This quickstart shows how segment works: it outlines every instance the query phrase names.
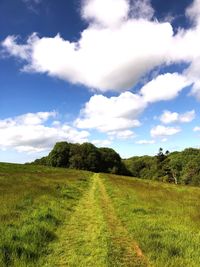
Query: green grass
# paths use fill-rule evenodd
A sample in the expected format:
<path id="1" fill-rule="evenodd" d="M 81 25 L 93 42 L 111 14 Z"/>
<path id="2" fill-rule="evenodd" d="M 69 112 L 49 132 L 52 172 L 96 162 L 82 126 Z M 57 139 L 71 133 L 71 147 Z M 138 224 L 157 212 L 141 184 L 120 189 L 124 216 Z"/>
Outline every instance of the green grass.
<path id="1" fill-rule="evenodd" d="M 0 214 L 0 266 L 39 266 L 39 262 L 51 252 L 49 245 L 52 241 L 56 241 L 59 237 L 57 233 L 57 229 L 62 226 L 63 222 L 69 220 L 79 200 L 87 189 L 89 185 L 89 179 L 92 173 L 79 171 L 62 169 L 56 169 L 26 165 L 0 164 L 0 201 L 1 205 Z"/>
<path id="2" fill-rule="evenodd" d="M 200 266 L 200 204 L 200 189 L 192 187 L 178 186 L 149 181 L 143 181 L 135 179 L 110 175 L 101 175 L 118 217 L 122 222 L 131 237 L 139 243 L 140 247 L 152 266 L 158 267 L 162 266 L 167 267 L 177 267 L 181 266 L 188 267 L 196 267 Z"/>
<path id="3" fill-rule="evenodd" d="M 65 224 L 60 231 L 60 242 L 55 244 L 54 254 L 50 255 L 46 262 L 45 266 L 89 266 L 107 266 L 107 236 L 108 236 L 105 222 L 103 216 L 102 211 L 98 203 L 97 196 L 98 195 L 97 188 L 97 180 L 94 175 L 91 180 L 90 188 L 86 193 L 77 206 L 72 217 L 70 221 L 66 221 Z"/>
<path id="4" fill-rule="evenodd" d="M 54 267 L 58 266 L 83 267 L 95 266 L 100 267 L 143 267 L 147 266 L 162 267 L 200 267 L 200 188 L 179 186 L 106 174 L 94 174 L 89 172 L 27 165 L 7 164 L 1 163 L 0 168 L 0 267 Z"/>

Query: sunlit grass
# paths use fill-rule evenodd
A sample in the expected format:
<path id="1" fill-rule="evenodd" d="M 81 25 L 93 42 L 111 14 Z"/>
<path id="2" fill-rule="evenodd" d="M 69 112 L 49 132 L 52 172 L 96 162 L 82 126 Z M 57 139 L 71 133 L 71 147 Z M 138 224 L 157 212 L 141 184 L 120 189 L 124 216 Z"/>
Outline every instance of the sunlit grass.
<path id="1" fill-rule="evenodd" d="M 137 267 L 149 266 L 160 267 L 200 267 L 200 188 L 166 184 L 147 180 L 142 180 L 108 174 L 94 174 L 89 172 L 27 165 L 0 164 L 0 267 L 38 267 L 75 266 L 120 267 L 124 266 Z"/>
<path id="2" fill-rule="evenodd" d="M 58 239 L 57 230 L 62 225 L 65 220 L 69 219 L 76 205 L 89 184 L 90 173 L 72 170 L 56 169 L 41 167 L 7 164 L 0 164 L 0 201 L 1 205 L 0 214 L 0 266 L 39 266 L 38 263 L 44 257 L 51 253 L 48 244 Z"/>
<path id="3" fill-rule="evenodd" d="M 101 175 L 106 185 L 107 191 L 111 198 L 117 214 L 120 219 L 131 236 L 139 243 L 142 250 L 153 266 L 177 267 L 181 266 L 196 267 L 200 266 L 200 227 L 200 189 L 196 188 L 164 184 L 150 181 L 144 181 L 111 175 Z"/>

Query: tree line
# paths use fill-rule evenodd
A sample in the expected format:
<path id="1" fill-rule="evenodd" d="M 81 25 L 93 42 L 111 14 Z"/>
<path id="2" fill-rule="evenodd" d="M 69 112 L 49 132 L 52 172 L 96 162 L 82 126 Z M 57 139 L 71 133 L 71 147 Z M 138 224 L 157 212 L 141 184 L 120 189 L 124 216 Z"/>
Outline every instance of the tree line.
<path id="1" fill-rule="evenodd" d="M 33 164 L 43 165 L 55 167 L 59 167 L 77 169 L 86 170 L 94 172 L 102 172 L 109 173 L 126 175 L 130 174 L 125 165 L 122 161 L 120 155 L 110 148 L 98 148 L 91 143 L 75 144 L 70 143 L 66 142 L 59 142 L 55 144 L 53 149 L 49 154 L 49 155 L 40 159 L 36 159 Z"/>
<path id="2" fill-rule="evenodd" d="M 124 163 L 130 172 L 132 176 L 144 179 L 151 179 L 161 181 L 172 182 L 178 184 L 187 184 L 200 186 L 200 149 L 188 148 L 181 152 L 174 152 L 170 153 L 168 150 L 164 152 L 162 148 L 160 148 L 158 153 L 154 156 L 148 156 L 134 157 L 124 160 Z"/>
<path id="3" fill-rule="evenodd" d="M 119 154 L 114 150 L 110 148 L 98 148 L 90 143 L 76 144 L 65 142 L 57 142 L 49 155 L 40 159 L 36 159 L 33 164 L 45 165 L 47 166 L 68 168 L 86 170 L 94 172 L 100 172 L 117 174 L 122 175 L 127 175 L 143 179 L 148 179 L 179 184 L 187 184 L 200 186 L 200 149 L 188 148 L 181 152 L 174 152 L 164 151 L 161 147 L 155 156 L 135 156 L 128 159 L 122 160 Z"/>

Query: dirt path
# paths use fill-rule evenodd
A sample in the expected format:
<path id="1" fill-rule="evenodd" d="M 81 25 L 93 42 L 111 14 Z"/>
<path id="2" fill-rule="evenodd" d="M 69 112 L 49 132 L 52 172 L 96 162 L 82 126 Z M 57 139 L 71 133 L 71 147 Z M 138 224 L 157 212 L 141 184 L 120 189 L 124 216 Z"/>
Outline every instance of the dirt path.
<path id="1" fill-rule="evenodd" d="M 98 174 L 94 174 L 91 180 L 91 184 L 88 191 L 81 200 L 69 222 L 66 221 L 66 225 L 62 229 L 60 233 L 60 240 L 53 256 L 49 257 L 45 266 L 55 266 L 86 267 L 95 266 L 99 267 L 114 266 L 130 266 L 137 267 L 148 266 L 147 262 L 139 246 L 129 237 L 128 233 L 119 220 L 116 215 L 110 199 L 107 193 L 104 185 Z"/>

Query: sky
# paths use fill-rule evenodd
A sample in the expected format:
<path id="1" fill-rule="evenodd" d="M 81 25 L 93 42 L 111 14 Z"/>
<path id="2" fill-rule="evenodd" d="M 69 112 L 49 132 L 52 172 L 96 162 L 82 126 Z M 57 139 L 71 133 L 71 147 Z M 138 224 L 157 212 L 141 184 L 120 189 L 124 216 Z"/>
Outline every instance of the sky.
<path id="1" fill-rule="evenodd" d="M 200 0 L 183 0 L 179 1 L 167 0 L 7 0 L 0 0 L 0 162 L 29 162 L 48 154 L 56 142 L 65 141 L 76 143 L 90 142 L 99 147 L 112 147 L 124 158 L 139 155 L 155 155 L 160 147 L 170 151 L 182 150 L 187 147 L 200 147 L 200 112 L 199 108 L 200 90 Z"/>

